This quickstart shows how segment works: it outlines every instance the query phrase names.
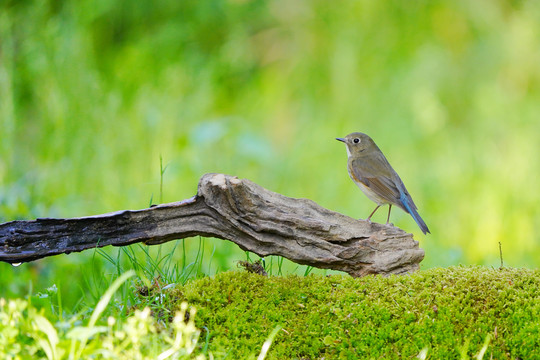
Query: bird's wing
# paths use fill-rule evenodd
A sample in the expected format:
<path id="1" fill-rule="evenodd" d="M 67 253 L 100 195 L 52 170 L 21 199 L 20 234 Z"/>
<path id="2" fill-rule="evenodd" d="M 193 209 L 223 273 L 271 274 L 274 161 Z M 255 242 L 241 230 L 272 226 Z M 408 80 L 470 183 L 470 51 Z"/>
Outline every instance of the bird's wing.
<path id="1" fill-rule="evenodd" d="M 351 160 L 350 167 L 351 172 L 355 179 L 371 189 L 375 193 L 385 199 L 394 204 L 400 205 L 400 196 L 401 194 L 399 188 L 403 186 L 401 181 L 382 153 L 380 154 L 375 153 L 367 157 Z"/>
<path id="2" fill-rule="evenodd" d="M 429 229 L 418 213 L 417 208 L 399 176 L 390 165 L 382 153 L 373 153 L 368 156 L 353 160 L 351 159 L 349 165 L 349 170 L 352 177 L 357 181 L 363 184 L 375 193 L 390 203 L 399 207 L 411 215 L 424 234 L 429 233 Z"/>

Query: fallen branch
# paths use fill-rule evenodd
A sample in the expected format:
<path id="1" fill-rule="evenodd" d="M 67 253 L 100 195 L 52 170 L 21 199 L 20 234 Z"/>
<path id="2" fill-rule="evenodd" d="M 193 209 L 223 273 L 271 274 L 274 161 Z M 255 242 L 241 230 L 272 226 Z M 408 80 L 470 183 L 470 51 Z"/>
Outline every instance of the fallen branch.
<path id="1" fill-rule="evenodd" d="M 197 195 L 187 200 L 157 206 L 141 210 L 128 210 L 88 217 L 62 219 L 44 218 L 28 221 L 16 221 L 0 224 L 0 261 L 15 263 L 26 262 L 58 254 L 76 252 L 109 245 L 122 246 L 140 242 L 151 245 L 199 235 L 230 240 L 244 250 L 248 250 L 260 256 L 279 255 L 298 263 L 317 267 L 344 271 L 354 276 L 362 276 L 368 274 L 400 274 L 416 271 L 425 254 L 411 235 L 396 227 L 357 220 L 326 209 L 307 199 L 293 199 L 270 191 L 248 180 L 221 174 L 206 174 L 200 179 Z"/>

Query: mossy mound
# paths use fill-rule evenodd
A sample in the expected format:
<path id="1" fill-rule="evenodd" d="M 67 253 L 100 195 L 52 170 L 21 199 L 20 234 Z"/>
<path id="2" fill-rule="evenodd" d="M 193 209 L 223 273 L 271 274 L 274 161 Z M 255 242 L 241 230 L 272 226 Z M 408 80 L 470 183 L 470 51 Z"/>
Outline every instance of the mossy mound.
<path id="1" fill-rule="evenodd" d="M 477 355 L 484 345 L 488 343 L 484 359 L 540 359 L 540 270 L 514 269 L 490 269 L 479 267 L 453 267 L 421 271 L 409 276 L 351 278 L 347 276 L 268 277 L 242 272 L 228 272 L 190 282 L 180 289 L 181 297 L 197 309 L 196 325 L 203 330 L 200 342 L 204 344 L 205 335 L 209 337 L 208 349 L 218 358 L 242 359 L 259 352 L 263 343 L 276 326 L 282 326 L 274 341 L 266 359 L 393 359 L 414 358 L 422 352 L 432 359 L 450 359 Z"/>

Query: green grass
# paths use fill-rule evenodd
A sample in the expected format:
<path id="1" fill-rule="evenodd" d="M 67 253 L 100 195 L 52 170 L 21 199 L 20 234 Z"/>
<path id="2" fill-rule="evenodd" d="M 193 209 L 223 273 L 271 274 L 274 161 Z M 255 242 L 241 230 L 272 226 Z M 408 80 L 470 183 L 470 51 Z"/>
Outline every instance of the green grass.
<path id="1" fill-rule="evenodd" d="M 195 349 L 200 332 L 194 326 L 195 309 L 188 310 L 188 305 L 184 302 L 173 317 L 169 320 L 167 330 L 159 325 L 150 314 L 150 308 L 131 311 L 128 317 L 108 317 L 105 322 L 103 313 L 111 301 L 115 292 L 126 280 L 135 275 L 132 270 L 116 279 L 102 297 L 89 317 L 79 315 L 71 316 L 54 323 L 44 315 L 43 309 L 39 310 L 32 302 L 19 299 L 7 301 L 0 297 L 0 356 L 4 359 L 15 360 L 30 359 L 46 359 L 51 360 L 68 359 L 72 360 L 85 359 L 165 359 L 169 358 L 202 360 L 206 357 Z"/>
<path id="2" fill-rule="evenodd" d="M 257 355 L 271 359 L 398 359 L 409 358 L 432 359 L 540 359 L 540 271 L 507 268 L 495 269 L 480 267 L 453 267 L 448 269 L 436 268 L 404 276 L 353 278 L 341 275 L 277 276 L 266 277 L 246 272 L 223 272 L 213 277 L 206 277 L 171 286 L 158 276 L 148 284 L 140 277 L 127 285 L 132 296 L 127 300 L 118 290 L 124 282 L 135 274 L 133 270 L 120 276 L 100 298 L 95 307 L 86 312 L 54 319 L 33 296 L 29 301 L 0 299 L 0 354 L 1 358 L 22 359 L 29 357 L 55 359 L 109 358 L 128 359 L 133 358 L 152 359 L 168 352 L 175 353 L 181 358 L 189 358 L 188 354 L 217 359 L 254 359 Z"/>

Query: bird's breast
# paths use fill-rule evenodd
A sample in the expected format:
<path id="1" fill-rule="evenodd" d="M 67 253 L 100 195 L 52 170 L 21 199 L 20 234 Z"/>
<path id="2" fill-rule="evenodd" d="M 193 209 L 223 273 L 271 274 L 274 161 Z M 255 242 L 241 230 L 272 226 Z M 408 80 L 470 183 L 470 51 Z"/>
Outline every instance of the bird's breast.
<path id="1" fill-rule="evenodd" d="M 349 164 L 348 168 L 348 172 L 350 176 L 350 177 L 353 181 L 368 198 L 379 205 L 390 203 L 387 200 L 380 196 L 369 187 L 362 182 L 355 175 L 353 171 L 352 172 Z"/>

